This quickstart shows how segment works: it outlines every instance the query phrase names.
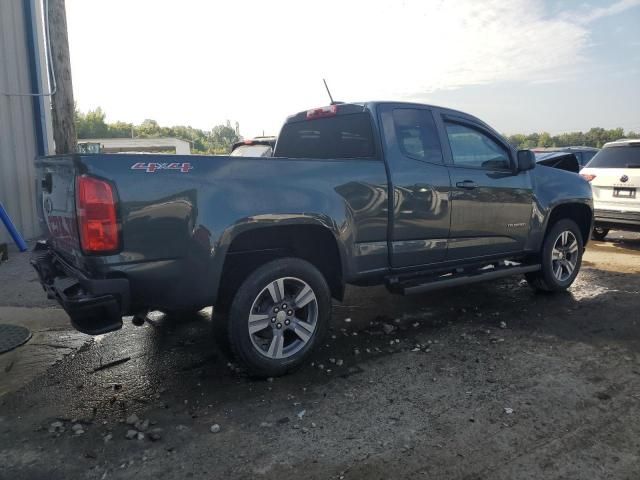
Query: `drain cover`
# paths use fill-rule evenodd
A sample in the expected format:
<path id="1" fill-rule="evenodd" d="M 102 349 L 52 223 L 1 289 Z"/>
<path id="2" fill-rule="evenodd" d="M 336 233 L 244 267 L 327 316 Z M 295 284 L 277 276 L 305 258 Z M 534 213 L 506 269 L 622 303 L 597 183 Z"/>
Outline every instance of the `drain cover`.
<path id="1" fill-rule="evenodd" d="M 0 324 L 0 354 L 11 350 L 25 343 L 31 338 L 32 334 L 27 328 L 20 326 L 8 324 Z"/>

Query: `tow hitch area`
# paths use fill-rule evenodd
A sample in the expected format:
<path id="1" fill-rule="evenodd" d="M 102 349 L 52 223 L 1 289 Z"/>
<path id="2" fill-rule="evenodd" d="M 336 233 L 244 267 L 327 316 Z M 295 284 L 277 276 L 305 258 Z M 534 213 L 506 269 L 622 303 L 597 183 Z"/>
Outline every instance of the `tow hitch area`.
<path id="1" fill-rule="evenodd" d="M 49 298 L 56 299 L 70 317 L 72 325 L 80 332 L 92 335 L 97 335 L 120 329 L 122 325 L 122 316 L 128 307 L 129 295 L 129 283 L 127 279 L 90 279 L 75 269 L 64 263 L 44 244 L 39 244 L 34 251 L 30 262 L 37 272 L 41 283 Z"/>

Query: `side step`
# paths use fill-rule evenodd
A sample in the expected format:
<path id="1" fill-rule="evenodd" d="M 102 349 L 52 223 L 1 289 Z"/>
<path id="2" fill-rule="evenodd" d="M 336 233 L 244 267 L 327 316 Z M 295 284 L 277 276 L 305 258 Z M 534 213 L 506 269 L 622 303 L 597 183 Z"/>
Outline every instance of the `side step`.
<path id="1" fill-rule="evenodd" d="M 443 288 L 452 287 L 496 279 L 504 277 L 538 271 L 542 268 L 540 264 L 533 265 L 500 266 L 492 268 L 476 270 L 469 272 L 452 273 L 426 279 L 415 279 L 411 281 L 399 282 L 391 287 L 392 291 L 405 295 L 422 293 Z"/>

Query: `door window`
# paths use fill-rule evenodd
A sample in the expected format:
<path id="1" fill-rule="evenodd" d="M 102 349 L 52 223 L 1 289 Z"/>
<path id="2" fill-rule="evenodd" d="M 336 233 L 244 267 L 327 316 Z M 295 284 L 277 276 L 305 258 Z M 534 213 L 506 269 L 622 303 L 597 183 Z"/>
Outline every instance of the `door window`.
<path id="1" fill-rule="evenodd" d="M 446 129 L 452 153 L 454 165 L 462 167 L 495 170 L 511 170 L 511 165 L 509 154 L 505 148 L 487 135 L 475 129 L 460 124 L 452 123 L 446 123 Z"/>
<path id="2" fill-rule="evenodd" d="M 434 121 L 431 112 L 427 110 L 417 109 L 402 108 L 393 110 L 394 127 L 397 140 L 400 151 L 406 156 L 418 160 L 434 163 L 443 163 L 441 147 Z"/>

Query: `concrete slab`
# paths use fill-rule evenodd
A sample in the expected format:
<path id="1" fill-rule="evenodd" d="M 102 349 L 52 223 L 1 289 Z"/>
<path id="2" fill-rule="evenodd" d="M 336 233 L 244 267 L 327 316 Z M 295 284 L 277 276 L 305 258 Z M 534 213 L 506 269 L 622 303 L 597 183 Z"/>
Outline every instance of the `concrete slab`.
<path id="1" fill-rule="evenodd" d="M 27 343 L 11 351 L 0 355 L 0 397 L 9 392 L 17 390 L 29 383 L 32 379 L 45 372 L 49 367 L 73 352 L 91 339 L 91 337 L 72 330 L 68 317 L 62 309 L 52 308 L 41 308 L 7 307 L 0 307 L 0 323 L 9 323 L 23 326 L 30 329 L 33 335 Z"/>

